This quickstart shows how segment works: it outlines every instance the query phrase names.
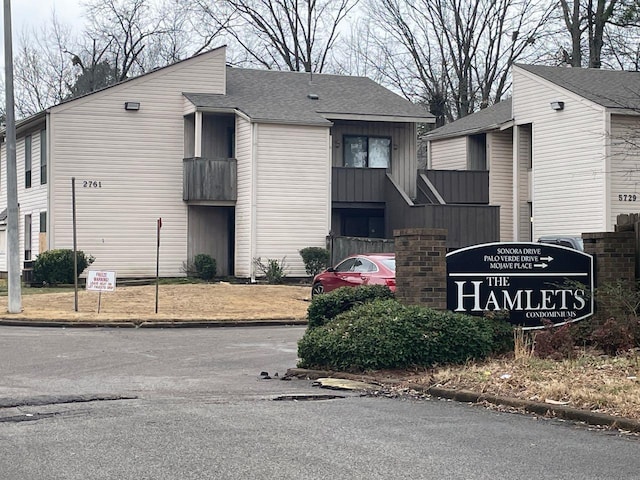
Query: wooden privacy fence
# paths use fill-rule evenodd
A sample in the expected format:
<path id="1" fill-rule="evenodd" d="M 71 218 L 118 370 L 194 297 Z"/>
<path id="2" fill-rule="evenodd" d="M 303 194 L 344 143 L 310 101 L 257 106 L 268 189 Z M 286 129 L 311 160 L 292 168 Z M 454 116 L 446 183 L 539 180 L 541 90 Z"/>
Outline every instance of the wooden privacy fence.
<path id="1" fill-rule="evenodd" d="M 635 235 L 635 274 L 636 280 L 640 279 L 640 213 L 633 213 L 631 214 L 621 214 L 617 216 L 615 228 L 615 232 L 632 231 Z"/>
<path id="2" fill-rule="evenodd" d="M 330 253 L 330 265 L 334 266 L 343 259 L 349 255 L 365 253 L 393 253 L 395 249 L 394 239 L 364 238 L 340 236 L 330 236 L 327 237 L 327 248 Z"/>

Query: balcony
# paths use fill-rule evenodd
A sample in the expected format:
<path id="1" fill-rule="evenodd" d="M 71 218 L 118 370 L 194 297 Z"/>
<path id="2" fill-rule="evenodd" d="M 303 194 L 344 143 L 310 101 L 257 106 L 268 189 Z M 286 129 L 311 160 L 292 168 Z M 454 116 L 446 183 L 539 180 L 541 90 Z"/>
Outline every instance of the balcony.
<path id="1" fill-rule="evenodd" d="M 467 171 L 445 170 L 421 170 L 418 179 L 418 200 L 423 203 L 435 203 L 428 201 L 428 193 L 425 188 L 423 174 L 440 195 L 446 204 L 483 204 L 485 205 L 489 203 L 489 171 Z"/>
<path id="2" fill-rule="evenodd" d="M 196 158 L 187 158 L 183 160 L 183 201 L 237 201 L 237 161 L 233 158 Z"/>
<path id="3" fill-rule="evenodd" d="M 500 207 L 483 204 L 415 204 L 407 202 L 407 198 L 390 178 L 387 184 L 387 200 L 385 216 L 387 220 L 386 231 L 387 237 L 391 238 L 394 229 L 419 228 L 441 228 L 447 230 L 446 247 L 451 250 L 476 244 L 494 242 L 499 241 L 500 213 Z M 477 196 L 472 196 L 467 199 L 475 200 Z"/>
<path id="4" fill-rule="evenodd" d="M 332 201 L 335 207 L 337 203 L 381 203 L 385 202 L 385 191 L 386 169 L 382 168 L 362 168 L 340 167 L 332 167 Z"/>

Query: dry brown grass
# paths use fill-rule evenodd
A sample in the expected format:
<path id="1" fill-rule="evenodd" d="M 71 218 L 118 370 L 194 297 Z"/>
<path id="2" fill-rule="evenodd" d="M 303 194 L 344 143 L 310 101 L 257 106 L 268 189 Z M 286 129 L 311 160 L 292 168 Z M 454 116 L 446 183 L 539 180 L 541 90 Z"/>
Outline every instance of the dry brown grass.
<path id="1" fill-rule="evenodd" d="M 454 389 L 462 389 L 541 402 L 565 404 L 572 407 L 632 418 L 640 419 L 640 358 L 637 351 L 624 356 L 610 357 L 584 352 L 578 359 L 561 361 L 544 360 L 533 357 L 516 360 L 510 357 L 465 365 L 439 368 L 426 375 L 410 378 L 410 383 L 425 385 L 438 385 Z"/>
<path id="2" fill-rule="evenodd" d="M 220 282 L 209 284 L 160 285 L 158 289 L 158 314 L 155 313 L 156 285 L 117 287 L 115 292 L 100 294 L 83 290 L 78 291 L 78 313 L 74 309 L 74 291 L 48 293 L 43 289 L 33 294 L 24 294 L 22 298 L 23 312 L 19 314 L 4 314 L 5 319 L 29 319 L 64 320 L 82 322 L 150 321 L 252 320 L 261 319 L 305 319 L 310 296 L 310 288 L 302 286 L 278 285 L 239 285 Z M 4 295 L 0 300 L 0 312 L 7 312 L 8 300 Z M 100 314 L 97 306 L 100 299 Z"/>

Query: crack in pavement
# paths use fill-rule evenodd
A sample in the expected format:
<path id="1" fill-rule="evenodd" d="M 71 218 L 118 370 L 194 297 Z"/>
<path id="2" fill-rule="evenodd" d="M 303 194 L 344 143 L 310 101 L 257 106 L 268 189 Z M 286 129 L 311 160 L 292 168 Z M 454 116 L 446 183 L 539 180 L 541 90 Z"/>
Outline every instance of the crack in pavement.
<path id="1" fill-rule="evenodd" d="M 23 398 L 0 398 L 0 408 L 10 408 L 30 406 L 38 406 L 73 403 L 82 403 L 98 401 L 110 401 L 138 399 L 138 396 L 126 395 L 98 394 L 87 394 L 83 395 L 42 395 Z"/>

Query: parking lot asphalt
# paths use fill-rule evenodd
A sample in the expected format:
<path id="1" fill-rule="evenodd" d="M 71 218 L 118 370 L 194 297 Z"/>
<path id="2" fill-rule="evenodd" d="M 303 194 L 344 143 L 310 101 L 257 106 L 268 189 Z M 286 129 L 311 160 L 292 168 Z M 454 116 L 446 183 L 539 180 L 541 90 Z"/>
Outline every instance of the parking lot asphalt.
<path id="1" fill-rule="evenodd" d="M 580 422 L 590 425 L 603 427 L 633 433 L 640 433 L 640 420 L 615 416 L 574 408 L 564 405 L 557 405 L 458 389 L 449 389 L 438 386 L 422 387 L 423 393 L 439 398 L 468 403 L 485 403 L 498 406 L 511 407 L 529 413 Z M 236 319 L 204 321 L 185 321 L 181 319 L 156 321 L 150 318 L 127 321 L 106 321 L 50 320 L 43 318 L 21 318 L 1 317 L 0 326 L 9 327 L 13 326 L 79 328 L 201 328 L 306 325 L 308 321 L 299 319 L 263 319 L 241 320 Z M 375 376 L 351 374 L 343 372 L 310 370 L 296 368 L 288 370 L 287 375 L 308 378 L 340 378 L 377 383 L 384 387 L 385 380 Z"/>

